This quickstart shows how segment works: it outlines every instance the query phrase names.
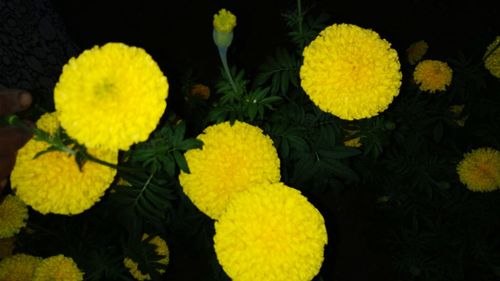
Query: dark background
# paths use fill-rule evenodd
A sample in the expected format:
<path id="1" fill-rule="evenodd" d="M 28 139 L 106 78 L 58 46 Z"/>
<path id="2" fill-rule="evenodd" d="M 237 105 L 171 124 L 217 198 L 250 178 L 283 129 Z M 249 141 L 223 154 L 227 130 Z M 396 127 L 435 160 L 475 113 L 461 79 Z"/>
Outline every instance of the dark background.
<path id="1" fill-rule="evenodd" d="M 183 71 L 187 68 L 193 68 L 200 71 L 209 79 L 213 78 L 219 64 L 216 50 L 211 37 L 213 14 L 223 7 L 231 11 L 237 16 L 237 25 L 230 60 L 251 71 L 265 59 L 277 46 L 287 44 L 286 33 L 287 29 L 281 14 L 285 11 L 295 7 L 296 1 L 285 0 L 221 1 L 194 0 L 172 1 L 74 1 L 52 0 L 62 17 L 72 39 L 83 49 L 113 41 L 118 41 L 145 48 L 159 63 L 168 77 Z M 423 39 L 430 44 L 430 54 L 438 57 L 449 54 L 467 43 L 476 39 L 478 35 L 498 29 L 499 17 L 498 10 L 494 8 L 494 1 L 414 0 L 367 1 L 325 0 L 316 2 L 312 14 L 324 12 L 331 16 L 330 23 L 350 23 L 375 30 L 401 53 L 410 43 Z M 313 1 L 303 1 L 304 6 L 310 6 Z"/>

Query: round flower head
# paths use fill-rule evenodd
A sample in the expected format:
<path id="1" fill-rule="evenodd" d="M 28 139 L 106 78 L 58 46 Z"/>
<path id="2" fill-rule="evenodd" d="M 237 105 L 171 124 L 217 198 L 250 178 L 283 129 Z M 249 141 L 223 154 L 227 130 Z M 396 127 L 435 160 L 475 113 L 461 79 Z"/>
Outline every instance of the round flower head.
<path id="1" fill-rule="evenodd" d="M 28 217 L 28 210 L 26 205 L 16 196 L 11 195 L 7 195 L 0 203 L 0 238 L 7 238 L 12 237 L 16 234 L 20 232 L 20 229 L 26 225 L 26 221 Z"/>
<path id="2" fill-rule="evenodd" d="M 18 254 L 2 259 L 0 262 L 0 281 L 27 281 L 32 280 L 33 273 L 40 263 L 42 259 L 40 258 L 23 254 Z"/>
<path id="3" fill-rule="evenodd" d="M 412 65 L 414 65 L 423 58 L 427 51 L 429 46 L 428 45 L 424 40 L 420 40 L 420 41 L 414 43 L 410 45 L 406 51 L 408 58 L 408 62 Z"/>
<path id="4" fill-rule="evenodd" d="M 83 280 L 83 273 L 79 269 L 77 265 L 72 258 L 69 258 L 62 255 L 52 256 L 41 261 L 39 266 L 36 269 L 33 276 L 33 281 L 79 281 Z"/>
<path id="5" fill-rule="evenodd" d="M 226 33 L 232 32 L 232 31 L 236 25 L 236 16 L 229 11 L 225 9 L 221 9 L 218 13 L 214 15 L 213 24 L 215 30 L 219 32 Z"/>
<path id="6" fill-rule="evenodd" d="M 237 194 L 228 205 L 227 209 L 215 224 L 214 245 L 218 260 L 227 274 L 235 281 L 252 281 L 256 280 L 279 281 L 310 281 L 319 271 L 323 261 L 324 247 L 327 242 L 327 233 L 323 218 L 319 211 L 297 190 L 286 186 L 281 183 L 264 184 Z"/>
<path id="7" fill-rule="evenodd" d="M 424 60 L 419 63 L 416 67 L 414 72 L 413 77 L 415 81 L 419 86 L 420 90 L 425 91 L 432 93 L 438 91 L 442 91 L 446 90 L 446 87 L 450 85 L 452 78 L 452 70 L 447 63 L 435 60 Z"/>
<path id="8" fill-rule="evenodd" d="M 496 189 L 500 188 L 500 152 L 491 148 L 480 148 L 464 155 L 464 159 L 457 165 L 457 171 L 461 182 L 471 191 L 484 192 L 492 191 Z"/>
<path id="9" fill-rule="evenodd" d="M 49 145 L 44 142 L 32 139 L 22 148 L 18 152 L 15 166 L 11 175 L 12 186 L 20 198 L 34 209 L 43 214 L 51 213 L 71 215 L 80 213 L 88 209 L 96 203 L 113 181 L 117 170 L 89 161 L 85 162 L 80 171 L 75 157 L 63 152 L 55 151 L 46 153 L 34 159 L 37 153 L 46 150 Z M 52 134 L 58 129 L 57 115 L 53 113 L 43 115 L 37 123 L 37 127 Z M 110 163 L 117 163 L 118 152 L 99 149 L 87 149 L 88 153 L 97 158 Z"/>
<path id="10" fill-rule="evenodd" d="M 486 52 L 484 56 L 484 62 L 485 68 L 489 70 L 492 75 L 498 78 L 500 78 L 500 36 L 497 36 L 494 42 L 491 43 L 487 48 Z"/>
<path id="11" fill-rule="evenodd" d="M 166 243 L 163 239 L 158 236 L 156 236 L 150 240 L 149 243 L 156 246 L 155 250 L 158 255 L 164 257 L 157 262 L 166 266 L 169 262 L 169 251 L 168 247 Z M 132 276 L 137 280 L 143 281 L 144 280 L 151 280 L 150 274 L 145 274 L 140 271 L 138 267 L 138 263 L 127 257 L 124 260 L 124 264 L 129 270 Z M 142 240 L 146 240 L 149 236 L 147 234 L 143 234 Z M 166 271 L 160 268 L 159 273 L 162 274 Z"/>
<path id="12" fill-rule="evenodd" d="M 301 86 L 313 102 L 322 110 L 346 120 L 360 119 L 374 116 L 385 110 L 392 101 L 394 97 L 398 95 L 402 77 L 397 52 L 391 48 L 390 43 L 383 39 L 374 31 L 349 24 L 335 24 L 324 29 L 314 41 L 303 50 L 304 61 L 300 70 Z"/>
<path id="13" fill-rule="evenodd" d="M 151 132 L 155 129 L 166 107 L 166 99 L 168 92 L 168 82 L 157 64 L 143 49 L 129 46 L 119 43 L 109 43 L 101 47 L 96 47 L 85 51 L 76 58 L 72 58 L 65 66 L 54 91 L 54 101 L 62 126 L 70 136 L 87 147 L 96 147 L 114 150 L 120 149 L 127 150 L 132 144 L 146 140 Z"/>
<path id="14" fill-rule="evenodd" d="M 202 149 L 193 149 L 186 152 L 185 157 L 191 173 L 180 172 L 179 179 L 184 191 L 194 204 L 203 212 L 215 220 L 224 210 L 233 195 L 261 183 L 271 183 L 280 181 L 280 164 L 277 152 L 270 138 L 262 133 L 261 129 L 243 122 L 236 121 L 232 126 L 229 121 L 208 127 L 198 138 L 204 143 Z"/>

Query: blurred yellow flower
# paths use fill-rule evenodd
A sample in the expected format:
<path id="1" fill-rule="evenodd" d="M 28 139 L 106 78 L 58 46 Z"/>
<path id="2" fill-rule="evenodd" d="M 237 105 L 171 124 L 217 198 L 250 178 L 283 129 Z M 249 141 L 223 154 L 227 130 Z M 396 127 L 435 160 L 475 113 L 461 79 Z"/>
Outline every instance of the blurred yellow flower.
<path id="1" fill-rule="evenodd" d="M 385 110 L 399 92 L 402 77 L 397 52 L 391 48 L 390 43 L 383 39 L 374 31 L 349 24 L 335 24 L 324 29 L 314 41 L 303 50 L 304 60 L 300 70 L 301 86 L 313 102 L 322 110 L 346 120 L 360 119 L 374 116 Z"/>
<path id="2" fill-rule="evenodd" d="M 26 221 L 28 218 L 28 210 L 26 205 L 18 197 L 8 194 L 0 203 L 0 238 L 9 238 L 20 232 L 20 229 L 26 225 Z"/>
<path id="3" fill-rule="evenodd" d="M 12 186 L 16 193 L 23 201 L 34 209 L 43 214 L 51 213 L 71 215 L 80 213 L 92 207 L 100 198 L 113 181 L 116 170 L 93 162 L 87 161 L 80 170 L 73 156 L 69 156 L 67 153 L 56 151 L 46 153 L 34 159 L 36 154 L 47 149 L 49 145 L 44 142 L 32 139 L 22 148 L 18 152 L 15 166 L 11 175 Z M 37 123 L 37 127 L 53 134 L 58 126 L 57 114 L 53 113 L 43 115 Z M 110 163 L 117 164 L 118 152 L 99 149 L 87 149 L 92 156 Z"/>
<path id="4" fill-rule="evenodd" d="M 232 31 L 236 25 L 236 16 L 229 11 L 225 9 L 221 9 L 218 13 L 214 15 L 213 24 L 215 30 L 219 32 L 226 33 L 232 32 Z"/>
<path id="5" fill-rule="evenodd" d="M 264 134 L 261 129 L 243 122 L 236 121 L 232 126 L 229 121 L 208 127 L 198 138 L 204 143 L 202 149 L 193 149 L 186 152 L 185 157 L 191 173 L 180 172 L 179 179 L 185 193 L 198 208 L 213 219 L 217 219 L 224 210 L 233 195 L 261 183 L 272 183 L 280 181 L 280 162 L 276 150 L 270 137 Z"/>
<path id="6" fill-rule="evenodd" d="M 500 78 L 500 36 L 497 36 L 495 40 L 488 46 L 486 52 L 484 56 L 484 62 L 485 68 L 489 70 L 492 75 L 498 78 Z"/>
<path id="7" fill-rule="evenodd" d="M 214 245 L 218 260 L 226 273 L 235 281 L 253 281 L 257 280 L 276 281 L 310 281 L 316 276 L 320 269 L 324 256 L 324 247 L 327 243 L 327 233 L 322 215 L 298 190 L 288 187 L 281 183 L 259 185 L 235 195 L 228 205 L 227 209 L 215 224 Z"/>
<path id="8" fill-rule="evenodd" d="M 191 88 L 189 94 L 192 97 L 196 97 L 203 100 L 208 100 L 208 99 L 210 96 L 210 88 L 202 84 L 197 84 L 192 87 Z"/>
<path id="9" fill-rule="evenodd" d="M 163 239 L 158 236 L 156 236 L 150 240 L 149 243 L 156 246 L 155 252 L 159 255 L 164 257 L 158 261 L 160 264 L 167 265 L 169 262 L 169 251 L 168 247 L 166 243 Z M 140 271 L 138 267 L 138 263 L 127 257 L 124 260 L 124 264 L 129 270 L 129 271 L 134 278 L 141 281 L 146 280 L 151 280 L 151 276 L 148 274 L 144 274 Z M 148 234 L 144 234 L 141 240 L 146 240 L 149 236 Z M 166 271 L 160 268 L 159 273 L 162 274 Z"/>
<path id="10" fill-rule="evenodd" d="M 500 151 L 490 148 L 480 148 L 473 151 L 464 155 L 464 159 L 457 165 L 457 170 L 460 180 L 469 190 L 479 192 L 486 192 L 495 190 L 500 188 Z"/>
<path id="11" fill-rule="evenodd" d="M 45 259 L 41 261 L 39 265 L 35 270 L 32 281 L 83 281 L 83 274 L 80 270 L 77 265 L 72 258 L 66 257 L 62 255 L 57 255 Z"/>
<path id="12" fill-rule="evenodd" d="M 77 58 L 73 58 L 64 66 L 63 71 L 54 90 L 54 101 L 62 126 L 70 136 L 89 148 L 103 148 L 113 150 L 121 149 L 126 151 L 132 144 L 146 140 L 151 132 L 155 129 L 166 107 L 166 100 L 168 93 L 168 82 L 157 64 L 143 49 L 119 43 L 109 43 L 101 47 L 97 46 L 80 54 Z"/>
<path id="13" fill-rule="evenodd" d="M 406 51 L 408 58 L 408 62 L 412 65 L 414 65 L 423 58 L 427 51 L 429 46 L 428 45 L 423 39 L 412 44 L 408 47 Z"/>
<path id="14" fill-rule="evenodd" d="M 414 81 L 419 85 L 420 90 L 425 91 L 432 93 L 439 91 L 445 91 L 447 86 L 451 85 L 452 75 L 452 70 L 447 63 L 435 60 L 424 60 L 417 65 L 413 74 Z"/>
<path id="15" fill-rule="evenodd" d="M 0 281 L 28 281 L 33 280 L 32 277 L 35 270 L 41 262 L 41 258 L 28 255 L 24 254 L 15 254 L 17 255 L 10 256 L 0 260 Z"/>

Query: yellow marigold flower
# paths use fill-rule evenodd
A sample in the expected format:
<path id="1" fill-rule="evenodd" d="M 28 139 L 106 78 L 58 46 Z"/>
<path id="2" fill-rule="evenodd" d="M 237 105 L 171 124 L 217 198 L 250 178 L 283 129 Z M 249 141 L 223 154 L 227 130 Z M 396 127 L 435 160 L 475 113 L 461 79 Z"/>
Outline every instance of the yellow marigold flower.
<path id="1" fill-rule="evenodd" d="M 32 280 L 32 277 L 35 270 L 39 265 L 42 259 L 41 258 L 28 255 L 24 254 L 17 254 L 6 258 L 0 261 L 0 281 L 27 281 Z"/>
<path id="2" fill-rule="evenodd" d="M 335 24 L 324 29 L 314 41 L 303 50 L 304 61 L 300 70 L 301 86 L 313 102 L 322 110 L 346 120 L 360 119 L 374 116 L 385 110 L 392 101 L 394 97 L 398 95 L 402 77 L 397 53 L 386 40 L 380 38 L 376 32 L 349 24 Z"/>
<path id="3" fill-rule="evenodd" d="M 464 159 L 458 164 L 457 171 L 461 182 L 466 185 L 467 188 L 472 191 L 485 192 L 492 191 L 500 187 L 500 152 L 491 148 L 480 148 L 473 151 L 464 155 Z"/>
<path id="4" fill-rule="evenodd" d="M 33 281 L 79 281 L 83 280 L 83 274 L 80 270 L 77 265 L 72 258 L 66 257 L 62 255 L 57 255 L 45 259 L 41 261 L 39 266 L 36 269 L 33 276 Z"/>
<path id="5" fill-rule="evenodd" d="M 229 11 L 225 9 L 221 9 L 218 13 L 214 15 L 213 24 L 215 30 L 219 32 L 226 33 L 232 32 L 232 31 L 236 25 L 236 16 Z"/>
<path id="6" fill-rule="evenodd" d="M 197 97 L 203 100 L 208 100 L 208 99 L 210 96 L 210 88 L 202 84 L 195 84 L 190 90 L 189 95 L 193 97 Z"/>
<path id="7" fill-rule="evenodd" d="M 160 256 L 164 257 L 158 261 L 160 264 L 167 265 L 169 262 L 169 251 L 168 247 L 166 243 L 163 239 L 158 236 L 156 236 L 148 242 L 156 246 L 156 253 Z M 143 281 L 144 280 L 151 280 L 150 274 L 144 274 L 140 271 L 138 267 L 138 263 L 134 262 L 131 258 L 126 257 L 124 260 L 124 264 L 129 270 L 132 276 L 137 280 Z M 148 239 L 146 238 L 150 237 L 146 234 L 144 234 L 142 240 Z M 166 271 L 160 268 L 159 273 L 162 274 Z"/>
<path id="8" fill-rule="evenodd" d="M 494 42 L 491 43 L 487 48 L 486 52 L 484 56 L 484 62 L 485 68 L 489 70 L 492 75 L 498 78 L 500 78 L 500 36 L 497 36 Z"/>
<path id="9" fill-rule="evenodd" d="M 419 85 L 420 90 L 424 91 L 428 91 L 431 93 L 438 91 L 442 91 L 446 90 L 446 87 L 450 85 L 452 78 L 452 70 L 447 63 L 435 60 L 424 60 L 417 65 L 413 74 L 414 81 Z"/>
<path id="10" fill-rule="evenodd" d="M 360 137 L 355 137 L 357 138 L 354 138 L 344 141 L 344 146 L 352 147 L 356 148 L 360 148 L 362 145 L 361 140 L 360 142 Z"/>
<path id="11" fill-rule="evenodd" d="M 11 175 L 12 186 L 20 198 L 34 209 L 43 214 L 51 213 L 60 214 L 78 214 L 93 206 L 100 198 L 113 181 L 116 170 L 93 162 L 87 161 L 80 170 L 73 156 L 57 151 L 46 153 L 34 159 L 35 154 L 48 148 L 48 143 L 32 139 L 22 148 L 18 152 L 15 166 Z M 53 133 L 57 127 L 58 122 L 56 113 L 51 113 L 43 115 L 37 123 L 38 128 Z M 117 163 L 118 152 L 99 149 L 89 149 L 88 152 L 93 156 L 110 163 Z"/>
<path id="12" fill-rule="evenodd" d="M 280 162 L 276 150 L 270 137 L 263 134 L 261 129 L 243 122 L 236 121 L 232 126 L 229 121 L 208 127 L 198 138 L 204 143 L 202 149 L 193 149 L 186 152 L 185 157 L 190 170 L 190 174 L 180 172 L 179 179 L 184 191 L 194 204 L 203 212 L 215 220 L 224 210 L 233 195 L 261 183 L 272 183 L 280 181 Z"/>
<path id="13" fill-rule="evenodd" d="M 412 65 L 414 65 L 423 58 L 427 51 L 429 46 L 428 45 L 424 40 L 420 40 L 410 45 L 406 51 L 408 58 L 408 62 Z"/>
<path id="14" fill-rule="evenodd" d="M 119 149 L 127 150 L 132 144 L 146 140 L 151 132 L 155 129 L 166 107 L 166 98 L 168 94 L 168 82 L 156 62 L 143 49 L 129 46 L 119 43 L 109 43 L 101 47 L 96 46 L 90 50 L 86 50 L 76 58 L 71 58 L 65 66 L 54 91 L 55 106 L 60 115 L 61 124 L 68 134 L 87 147 L 96 147 L 114 150 Z"/>
<path id="15" fill-rule="evenodd" d="M 252 281 L 256 280 L 279 281 L 310 281 L 319 271 L 323 261 L 324 247 L 327 242 L 327 233 L 323 217 L 320 213 L 298 190 L 288 187 L 281 183 L 264 184 L 237 194 L 229 203 L 227 209 L 215 224 L 214 245 L 218 260 L 227 274 L 235 281 Z"/>
<path id="16" fill-rule="evenodd" d="M 20 229 L 26 225 L 26 221 L 28 217 L 28 210 L 26 205 L 16 196 L 11 195 L 7 195 L 0 203 L 0 238 L 7 238 L 12 237 L 16 234 L 20 232 Z"/>
<path id="17" fill-rule="evenodd" d="M 0 259 L 2 259 L 6 257 L 11 256 L 14 250 L 15 246 L 15 237 L 12 237 L 8 238 L 0 239 Z"/>

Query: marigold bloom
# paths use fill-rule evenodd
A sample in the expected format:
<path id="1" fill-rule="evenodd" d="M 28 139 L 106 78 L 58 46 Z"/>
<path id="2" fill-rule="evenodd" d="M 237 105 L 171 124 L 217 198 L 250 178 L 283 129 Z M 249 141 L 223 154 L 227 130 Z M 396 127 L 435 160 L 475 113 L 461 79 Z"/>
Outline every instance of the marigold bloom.
<path id="1" fill-rule="evenodd" d="M 42 260 L 41 258 L 28 255 L 24 254 L 17 254 L 0 260 L 0 281 L 27 281 L 32 280 L 33 273 Z"/>
<path id="2" fill-rule="evenodd" d="M 225 272 L 235 281 L 252 281 L 256 280 L 279 281 L 310 281 L 319 271 L 323 261 L 324 247 L 327 242 L 327 233 L 323 218 L 319 211 L 296 189 L 290 188 L 281 183 L 264 184 L 237 194 L 229 203 L 227 209 L 215 224 L 214 246 L 217 257 Z"/>
<path id="3" fill-rule="evenodd" d="M 54 101 L 62 126 L 70 136 L 89 148 L 96 147 L 114 150 L 120 149 L 127 150 L 132 144 L 146 140 L 151 132 L 155 129 L 166 107 L 166 98 L 168 94 L 168 82 L 157 64 L 143 49 L 129 46 L 119 43 L 109 43 L 101 47 L 96 46 L 84 52 L 76 58 L 71 58 L 65 66 L 54 91 Z"/>
<path id="4" fill-rule="evenodd" d="M 225 9 L 221 9 L 218 13 L 214 15 L 213 24 L 215 30 L 219 32 L 226 33 L 232 32 L 232 31 L 236 25 L 236 16 L 229 11 Z"/>
<path id="5" fill-rule="evenodd" d="M 81 213 L 95 204 L 100 198 L 113 181 L 117 170 L 87 160 L 80 171 L 74 157 L 63 152 L 55 151 L 46 153 L 34 159 L 36 154 L 47 149 L 49 145 L 44 142 L 32 139 L 22 148 L 18 152 L 15 166 L 11 175 L 12 186 L 16 193 L 23 201 L 34 209 L 43 214 L 51 213 L 68 215 Z M 53 134 L 57 127 L 58 122 L 56 113 L 44 114 L 37 123 L 37 127 Z M 99 149 L 88 149 L 88 153 L 99 159 L 112 163 L 117 163 L 118 152 Z"/>
<path id="6" fill-rule="evenodd" d="M 488 192 L 500 188 L 500 151 L 490 148 L 480 148 L 473 151 L 464 155 L 464 159 L 457 165 L 457 170 L 460 180 L 469 190 L 479 192 Z"/>
<path id="7" fill-rule="evenodd" d="M 149 243 L 156 246 L 155 250 L 158 255 L 164 257 L 158 261 L 160 264 L 167 265 L 169 262 L 169 251 L 168 247 L 166 243 L 163 239 L 158 236 L 156 236 L 150 240 Z M 137 280 L 143 281 L 144 280 L 151 280 L 150 274 L 145 274 L 140 271 L 138 267 L 138 263 L 127 257 L 124 260 L 124 264 L 129 270 L 132 276 Z M 144 234 L 142 240 L 148 239 L 146 238 L 150 237 L 146 234 Z M 160 268 L 159 273 L 162 274 L 166 271 Z"/>
<path id="8" fill-rule="evenodd" d="M 380 38 L 376 32 L 349 24 L 335 24 L 324 29 L 314 41 L 303 50 L 304 61 L 300 70 L 301 86 L 313 102 L 322 110 L 346 120 L 360 119 L 374 116 L 385 110 L 392 101 L 394 97 L 398 95 L 402 77 L 397 53 L 386 40 Z"/>
<path id="9" fill-rule="evenodd" d="M 208 100 L 210 96 L 210 88 L 202 84 L 197 84 L 190 88 L 190 90 L 189 95 L 193 97 L 197 97 L 203 100 Z"/>
<path id="10" fill-rule="evenodd" d="M 80 270 L 77 265 L 72 258 L 66 257 L 62 255 L 57 255 L 45 259 L 41 261 L 39 266 L 35 270 L 32 281 L 79 281 L 83 280 L 83 274 Z"/>
<path id="11" fill-rule="evenodd" d="M 406 51 L 408 59 L 409 64 L 414 65 L 423 58 L 427 51 L 429 46 L 428 45 L 423 39 L 412 44 L 408 47 Z"/>
<path id="12" fill-rule="evenodd" d="M 497 36 L 494 42 L 491 43 L 487 48 L 486 52 L 484 56 L 484 62 L 485 68 L 489 70 L 492 75 L 498 78 L 500 78 L 500 36 Z"/>
<path id="13" fill-rule="evenodd" d="M 20 232 L 20 229 L 26 225 L 26 221 L 28 217 L 28 210 L 26 205 L 16 196 L 11 195 L 7 195 L 0 203 L 0 238 L 7 238 L 12 237 L 16 234 Z"/>
<path id="14" fill-rule="evenodd" d="M 193 149 L 186 152 L 185 157 L 191 173 L 180 172 L 179 179 L 184 191 L 194 204 L 203 212 L 215 220 L 224 210 L 233 195 L 261 183 L 272 183 L 280 181 L 280 163 L 277 152 L 270 137 L 263 134 L 261 129 L 243 122 L 236 121 L 232 126 L 229 121 L 208 127 L 198 138 L 204 143 L 202 149 Z"/>
<path id="15" fill-rule="evenodd" d="M 431 93 L 438 91 L 442 91 L 446 90 L 446 87 L 450 85 L 452 78 L 452 70 L 447 63 L 435 60 L 424 60 L 419 63 L 414 70 L 413 77 L 415 81 L 419 86 L 420 90 L 424 91 L 428 91 Z"/>

